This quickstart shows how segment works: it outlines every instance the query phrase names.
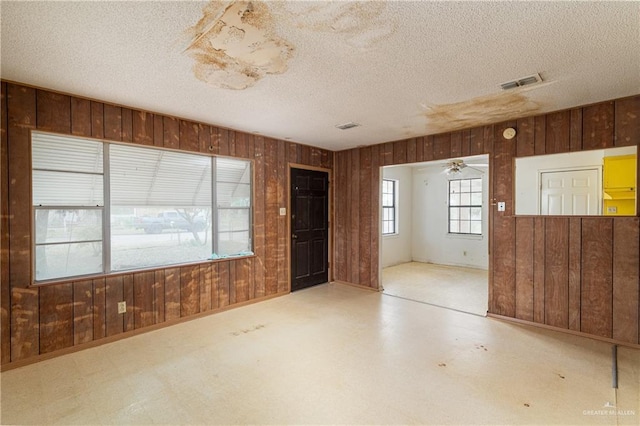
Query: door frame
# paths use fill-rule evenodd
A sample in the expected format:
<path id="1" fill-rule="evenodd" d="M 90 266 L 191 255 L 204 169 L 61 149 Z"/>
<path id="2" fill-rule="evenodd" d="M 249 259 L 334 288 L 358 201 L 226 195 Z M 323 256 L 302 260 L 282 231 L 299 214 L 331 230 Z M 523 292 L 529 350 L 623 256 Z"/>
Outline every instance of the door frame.
<path id="1" fill-rule="evenodd" d="M 332 170 L 327 168 L 313 166 L 289 162 L 287 169 L 287 200 L 286 229 L 287 233 L 286 246 L 286 256 L 288 268 L 287 283 L 288 293 L 291 293 L 292 276 L 291 241 L 291 214 L 292 208 L 291 185 L 291 169 L 298 169 L 323 172 L 327 173 L 328 181 L 328 235 L 327 258 L 329 263 L 328 270 L 328 282 L 333 282 L 333 221 L 334 217 L 333 204 L 333 187 Z"/>
<path id="2" fill-rule="evenodd" d="M 602 165 L 595 165 L 593 166 L 582 166 L 558 168 L 540 169 L 538 170 L 537 185 L 538 190 L 536 194 L 537 200 L 537 214 L 542 216 L 542 198 L 541 194 L 542 188 L 542 178 L 544 173 L 572 172 L 576 171 L 597 170 L 598 176 L 598 195 L 599 193 L 598 202 L 598 216 L 603 214 L 602 208 L 603 202 L 602 196 L 603 186 L 603 174 Z"/>

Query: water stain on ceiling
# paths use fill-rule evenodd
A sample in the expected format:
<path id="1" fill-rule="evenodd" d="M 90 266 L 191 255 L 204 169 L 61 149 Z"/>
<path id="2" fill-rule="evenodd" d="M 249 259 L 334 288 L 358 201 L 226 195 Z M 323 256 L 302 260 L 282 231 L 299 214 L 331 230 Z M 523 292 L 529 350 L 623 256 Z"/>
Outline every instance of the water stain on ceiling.
<path id="1" fill-rule="evenodd" d="M 196 25 L 187 31 L 191 41 L 185 50 L 195 61 L 193 70 L 197 78 L 215 87 L 240 90 L 252 86 L 267 74 L 280 74 L 287 70 L 287 64 L 295 49 L 290 43 L 275 34 L 275 22 L 266 3 L 252 1 L 211 1 L 203 10 L 203 16 Z"/>
<path id="2" fill-rule="evenodd" d="M 241 0 L 222 1 L 213 0 L 203 8 L 203 16 L 196 25 L 187 30 L 188 47 L 183 51 L 194 59 L 194 73 L 197 78 L 215 87 L 240 90 L 250 87 L 267 74 L 282 74 L 288 69 L 288 62 L 293 56 L 295 49 L 293 45 L 278 34 L 275 28 L 282 26 L 301 31 L 340 35 L 342 40 L 354 48 L 365 49 L 373 47 L 376 43 L 395 32 L 395 24 L 380 18 L 388 6 L 383 2 L 269 2 Z"/>
<path id="3" fill-rule="evenodd" d="M 331 2 L 276 2 L 272 3 L 274 10 L 278 10 L 288 24 L 293 27 L 302 30 L 309 30 L 316 33 L 339 34 L 346 43 L 354 48 L 367 49 L 373 47 L 378 42 L 394 33 L 398 27 L 396 23 L 382 18 L 383 13 L 388 9 L 388 3 L 381 1 L 347 2 L 338 1 Z"/>
<path id="4" fill-rule="evenodd" d="M 467 101 L 449 104 L 437 105 L 421 105 L 425 110 L 423 114 L 427 120 L 430 133 L 463 129 L 526 116 L 541 111 L 542 106 L 539 102 L 531 100 L 523 92 L 515 92 L 511 93 L 500 93 L 474 98 Z"/>

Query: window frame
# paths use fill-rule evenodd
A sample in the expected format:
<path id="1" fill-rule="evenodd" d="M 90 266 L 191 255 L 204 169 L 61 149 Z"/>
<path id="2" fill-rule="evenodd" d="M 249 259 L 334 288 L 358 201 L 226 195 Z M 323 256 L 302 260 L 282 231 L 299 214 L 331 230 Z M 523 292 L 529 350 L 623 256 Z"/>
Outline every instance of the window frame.
<path id="1" fill-rule="evenodd" d="M 55 137 L 102 143 L 102 173 L 85 173 L 87 174 L 102 175 L 103 189 L 103 196 L 102 205 L 97 206 L 41 205 L 35 205 L 32 194 L 34 190 L 33 176 L 34 170 L 47 170 L 35 168 L 33 155 L 29 160 L 30 195 L 31 251 L 31 285 L 37 286 L 124 274 L 178 267 L 185 265 L 191 265 L 246 258 L 255 256 L 254 238 L 255 174 L 255 159 L 187 151 L 183 150 L 141 145 L 75 135 L 36 130 L 30 130 L 29 147 L 31 153 L 35 134 L 51 135 Z M 211 228 L 208 232 L 211 239 L 211 245 L 212 253 L 216 253 L 219 237 L 218 225 L 217 186 L 216 174 L 217 166 L 216 158 L 227 158 L 231 160 L 245 162 L 250 167 L 248 179 L 248 183 L 240 183 L 249 186 L 249 201 L 247 206 L 232 207 L 232 209 L 241 209 L 247 211 L 248 229 L 242 231 L 247 233 L 248 252 L 244 252 L 232 255 L 214 256 L 209 258 L 158 265 L 136 267 L 128 269 L 112 270 L 111 259 L 112 242 L 111 227 L 111 205 L 109 149 L 110 145 L 117 145 L 135 148 L 175 152 L 180 154 L 201 156 L 208 158 L 211 163 Z M 69 241 L 68 244 L 79 243 L 89 243 L 100 242 L 102 251 L 102 271 L 94 273 L 63 276 L 36 280 L 37 247 L 58 244 L 62 243 L 37 244 L 36 212 L 43 210 L 96 210 L 101 213 L 102 223 L 102 239 L 87 241 Z"/>
<path id="2" fill-rule="evenodd" d="M 452 236 L 481 237 L 483 236 L 484 196 L 484 179 L 481 177 L 470 177 L 466 178 L 453 178 L 447 180 L 447 235 Z M 471 215 L 469 215 L 469 232 L 460 232 L 460 223 L 463 221 L 460 217 L 460 213 L 456 219 L 452 219 L 452 209 L 457 209 L 469 208 L 467 209 L 480 208 L 480 219 L 471 219 Z M 464 204 L 460 203 L 456 204 L 452 204 L 451 200 L 452 190 L 451 186 L 453 182 L 460 182 L 461 185 L 463 181 L 469 181 L 469 191 L 462 192 L 461 190 L 458 194 L 469 194 L 469 204 Z M 471 202 L 472 194 L 477 194 L 480 193 L 480 204 L 474 204 Z M 472 180 L 480 181 L 480 191 L 472 191 Z M 471 224 L 480 222 L 480 232 L 471 232 Z M 452 231 L 452 221 L 456 221 L 458 224 L 458 231 Z"/>
<path id="3" fill-rule="evenodd" d="M 399 234 L 398 213 L 398 186 L 399 181 L 396 179 L 382 178 L 381 195 L 381 233 L 383 237 L 397 235 Z M 392 205 L 385 205 L 384 198 L 385 195 L 392 195 Z M 385 191 L 385 182 L 392 182 L 392 190 L 390 193 Z M 393 219 L 389 220 L 385 218 L 385 210 L 390 210 L 393 214 Z M 385 232 L 385 223 L 391 223 L 393 228 L 393 232 Z"/>

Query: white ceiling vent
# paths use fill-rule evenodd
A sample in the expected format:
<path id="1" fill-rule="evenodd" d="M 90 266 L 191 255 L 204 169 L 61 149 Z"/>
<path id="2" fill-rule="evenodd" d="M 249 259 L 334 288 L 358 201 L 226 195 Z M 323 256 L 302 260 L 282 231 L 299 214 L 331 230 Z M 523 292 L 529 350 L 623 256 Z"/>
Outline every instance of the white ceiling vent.
<path id="1" fill-rule="evenodd" d="M 348 122 L 348 123 L 341 124 L 334 126 L 337 128 L 343 130 L 345 130 L 353 128 L 360 126 L 360 124 L 352 122 Z"/>
<path id="2" fill-rule="evenodd" d="M 524 86 L 538 83 L 542 82 L 542 79 L 538 73 L 530 76 L 523 77 L 516 80 L 511 81 L 500 84 L 501 88 L 504 90 L 508 90 Z"/>

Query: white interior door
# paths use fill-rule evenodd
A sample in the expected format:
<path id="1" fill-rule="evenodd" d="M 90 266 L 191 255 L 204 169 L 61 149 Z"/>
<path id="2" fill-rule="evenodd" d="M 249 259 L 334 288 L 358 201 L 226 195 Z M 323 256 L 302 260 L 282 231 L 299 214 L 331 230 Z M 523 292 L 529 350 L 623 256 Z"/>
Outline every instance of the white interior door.
<path id="1" fill-rule="evenodd" d="M 541 172 L 540 199 L 540 214 L 547 215 L 600 215 L 600 194 L 599 173 L 598 169 L 583 170 L 545 172 Z"/>

